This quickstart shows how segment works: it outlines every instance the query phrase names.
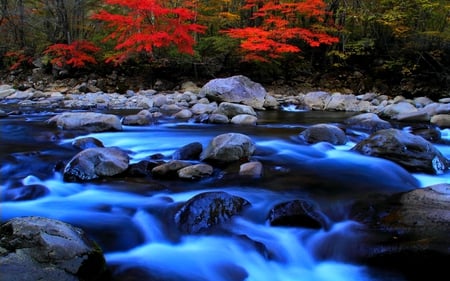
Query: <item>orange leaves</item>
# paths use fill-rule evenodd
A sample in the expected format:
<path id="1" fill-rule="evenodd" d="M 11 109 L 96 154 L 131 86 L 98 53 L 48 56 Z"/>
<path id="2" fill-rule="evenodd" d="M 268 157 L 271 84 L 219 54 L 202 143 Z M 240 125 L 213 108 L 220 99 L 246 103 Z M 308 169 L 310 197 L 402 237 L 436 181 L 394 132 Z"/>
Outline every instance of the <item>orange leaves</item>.
<path id="1" fill-rule="evenodd" d="M 116 52 L 107 58 L 107 62 L 112 62 L 119 64 L 132 57 L 141 53 L 153 54 L 154 48 L 160 48 L 174 46 L 182 53 L 192 54 L 195 41 L 192 37 L 194 33 L 204 33 L 205 27 L 191 22 L 196 18 L 194 12 L 187 8 L 181 7 L 169 7 L 167 1 L 159 0 L 105 0 L 104 2 L 112 6 L 120 6 L 122 13 L 115 13 L 103 10 L 93 16 L 93 18 L 104 22 L 111 32 L 105 39 L 107 41 L 114 41 L 116 44 L 114 48 Z"/>
<path id="2" fill-rule="evenodd" d="M 86 63 L 95 64 L 96 62 L 95 58 L 92 55 L 99 51 L 100 49 L 92 43 L 87 41 L 82 40 L 80 41 L 75 41 L 70 44 L 54 44 L 48 47 L 43 53 L 52 56 L 51 63 L 52 63 L 60 67 L 69 66 L 76 68 L 81 68 L 85 67 Z"/>
<path id="3" fill-rule="evenodd" d="M 288 1 L 290 3 L 282 3 L 282 1 L 266 0 L 247 0 L 243 8 L 253 11 L 252 17 L 258 24 L 253 27 L 248 27 L 224 30 L 224 33 L 233 38 L 241 39 L 241 48 L 245 54 L 244 59 L 249 60 L 268 61 L 268 58 L 277 58 L 286 53 L 293 53 L 300 52 L 300 48 L 293 43 L 299 39 L 305 42 L 312 47 L 317 47 L 323 44 L 328 45 L 333 44 L 338 42 L 338 38 L 330 35 L 323 31 L 325 28 L 320 24 L 326 14 L 326 4 L 321 0 Z"/>

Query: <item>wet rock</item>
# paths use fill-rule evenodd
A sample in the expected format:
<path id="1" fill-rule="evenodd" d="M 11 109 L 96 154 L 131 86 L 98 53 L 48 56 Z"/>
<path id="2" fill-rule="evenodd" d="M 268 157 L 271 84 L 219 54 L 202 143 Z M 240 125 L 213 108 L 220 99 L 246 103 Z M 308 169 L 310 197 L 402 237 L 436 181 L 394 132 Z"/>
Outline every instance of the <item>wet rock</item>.
<path id="1" fill-rule="evenodd" d="M 230 122 L 233 124 L 242 125 L 256 125 L 257 121 L 257 117 L 252 115 L 244 114 L 240 114 L 233 117 Z"/>
<path id="2" fill-rule="evenodd" d="M 342 145 L 347 142 L 347 138 L 344 131 L 340 128 L 334 125 L 326 124 L 316 124 L 306 129 L 299 134 L 299 138 L 304 141 L 308 143 L 328 142 L 332 144 L 338 145 Z"/>
<path id="3" fill-rule="evenodd" d="M 128 168 L 129 162 L 129 157 L 127 153 L 120 149 L 112 147 L 102 148 L 104 147 L 98 147 L 96 148 L 89 148 L 80 152 L 71 159 L 64 169 L 63 174 L 65 181 L 74 182 L 78 182 L 87 181 L 107 176 L 113 176 L 122 173 Z"/>
<path id="4" fill-rule="evenodd" d="M 206 231 L 212 227 L 226 222 L 233 216 L 237 215 L 247 206 L 251 204 L 248 201 L 240 197 L 231 195 L 225 192 L 206 192 L 197 195 L 188 200 L 175 214 L 175 221 L 180 230 L 184 233 L 194 234 Z"/>
<path id="5" fill-rule="evenodd" d="M 364 201 L 360 201 L 353 205 L 350 218 L 360 222 L 366 226 L 366 238 L 361 245 L 360 249 L 366 249 L 361 254 L 361 258 L 369 264 L 385 268 L 399 270 L 405 273 L 407 280 L 427 280 L 431 271 L 438 276 L 444 276 L 448 271 L 447 267 L 450 260 L 450 237 L 448 233 L 450 226 L 450 184 L 438 184 L 432 186 L 421 188 L 387 197 L 369 198 Z"/>
<path id="6" fill-rule="evenodd" d="M 86 236 L 83 230 L 60 221 L 41 217 L 20 217 L 8 221 L 0 226 L 1 237 L 0 242 L 0 266 L 3 272 L 1 279 L 5 281 L 33 281 L 37 280 L 56 281 L 87 280 L 85 281 L 105 280 L 106 272 L 105 260 L 101 249 L 97 247 L 95 243 Z"/>
<path id="7" fill-rule="evenodd" d="M 293 226 L 317 229 L 323 228 L 328 230 L 330 226 L 329 227 L 328 219 L 317 206 L 310 201 L 305 199 L 299 199 L 278 204 L 271 209 L 268 218 L 270 225 L 275 226 Z"/>
<path id="8" fill-rule="evenodd" d="M 258 178 L 262 176 L 263 172 L 263 166 L 261 162 L 257 161 L 253 161 L 245 163 L 244 163 L 240 165 L 239 171 L 239 175 L 244 176 L 250 176 L 256 178 Z"/>
<path id="9" fill-rule="evenodd" d="M 408 102 L 404 101 L 399 101 L 398 103 L 394 103 L 386 106 L 379 112 L 379 116 L 391 119 L 395 118 L 397 115 L 410 114 L 411 114 L 418 111 L 418 110 L 415 106 Z"/>
<path id="10" fill-rule="evenodd" d="M 438 114 L 436 115 L 435 115 L 431 118 L 430 123 L 435 125 L 443 129 L 448 128 L 450 128 L 450 114 Z"/>
<path id="11" fill-rule="evenodd" d="M 351 150 L 356 151 L 365 155 L 379 157 L 387 159 L 397 163 L 410 171 L 418 172 L 422 172 L 434 174 L 441 174 L 448 170 L 450 162 L 442 153 L 429 142 L 423 138 L 401 130 L 395 129 L 387 129 L 378 131 L 354 146 Z"/>
<path id="12" fill-rule="evenodd" d="M 256 113 L 252 107 L 250 106 L 239 104 L 232 103 L 228 102 L 223 102 L 221 103 L 220 103 L 218 108 L 213 112 L 216 114 L 221 114 L 225 115 L 229 118 L 231 118 L 237 115 L 244 114 L 254 116 L 256 117 Z"/>
<path id="13" fill-rule="evenodd" d="M 237 133 L 226 133 L 215 137 L 208 145 L 205 150 L 204 149 L 199 158 L 203 161 L 214 161 L 224 163 L 228 163 L 241 160 L 247 160 L 254 153 L 255 149 L 255 144 L 251 138 L 243 134 Z"/>
<path id="14" fill-rule="evenodd" d="M 144 177 L 151 176 L 152 174 L 151 170 L 162 163 L 160 163 L 155 161 L 141 160 L 141 161 L 129 165 L 128 169 L 126 170 L 125 174 L 132 177 Z"/>
<path id="15" fill-rule="evenodd" d="M 229 118 L 225 115 L 221 114 L 211 114 L 208 119 L 209 123 L 218 124 L 228 124 L 230 122 Z"/>
<path id="16" fill-rule="evenodd" d="M 77 129 L 86 130 L 93 132 L 110 131 L 118 131 L 122 130 L 122 126 L 119 117 L 115 115 L 110 114 L 106 114 L 91 112 L 67 112 L 65 113 L 59 114 L 51 118 L 47 122 L 50 124 L 54 124 L 58 127 L 65 130 L 73 130 Z"/>
<path id="17" fill-rule="evenodd" d="M 98 147 L 104 147 L 103 143 L 99 140 L 95 138 L 91 137 L 82 137 L 84 138 L 79 138 L 74 140 L 72 143 L 73 146 L 77 148 L 82 150 L 84 149 Z"/>
<path id="18" fill-rule="evenodd" d="M 213 101 L 221 102 L 240 103 L 250 106 L 256 109 L 264 109 L 265 96 L 267 95 L 266 90 L 258 83 L 253 82 L 248 78 L 242 75 L 238 75 L 226 78 L 220 78 L 211 80 L 202 87 L 199 94 L 205 96 Z"/>
<path id="19" fill-rule="evenodd" d="M 128 115 L 123 118 L 122 123 L 123 125 L 134 126 L 140 126 L 147 125 L 151 124 L 152 120 L 152 115 L 150 111 L 146 110 L 143 110 L 133 115 Z"/>
<path id="20" fill-rule="evenodd" d="M 167 178 L 176 177 L 177 175 L 177 171 L 188 166 L 192 165 L 193 164 L 187 161 L 177 160 L 172 160 L 170 161 L 157 166 L 152 169 L 152 174 L 154 177 Z"/>
<path id="21" fill-rule="evenodd" d="M 201 143 L 198 142 L 194 142 L 177 149 L 172 155 L 172 159 L 177 160 L 198 160 L 203 149 L 203 147 Z"/>
<path id="22" fill-rule="evenodd" d="M 362 113 L 364 114 L 359 114 L 351 117 L 345 120 L 344 123 L 348 129 L 358 130 L 366 132 L 371 133 L 375 132 L 379 130 L 392 128 L 392 125 L 387 121 L 381 119 L 377 114 L 373 113 Z"/>
<path id="23" fill-rule="evenodd" d="M 200 179 L 202 178 L 211 176 L 213 172 L 213 167 L 207 164 L 199 163 L 201 164 L 196 164 L 192 165 L 182 168 L 177 171 L 178 177 L 184 179 Z"/>
<path id="24" fill-rule="evenodd" d="M 324 110 L 324 109 L 330 98 L 330 93 L 322 91 L 318 91 L 316 92 L 310 92 L 305 95 L 303 99 L 303 103 L 307 108 L 311 108 L 313 110 Z"/>

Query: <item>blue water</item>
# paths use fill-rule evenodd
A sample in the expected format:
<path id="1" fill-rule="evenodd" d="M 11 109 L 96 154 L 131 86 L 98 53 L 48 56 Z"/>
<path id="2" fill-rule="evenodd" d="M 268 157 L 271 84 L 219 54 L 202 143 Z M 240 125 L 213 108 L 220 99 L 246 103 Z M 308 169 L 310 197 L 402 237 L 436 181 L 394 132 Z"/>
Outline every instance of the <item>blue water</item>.
<path id="1" fill-rule="evenodd" d="M 82 228 L 102 246 L 108 263 L 118 278 L 143 276 L 150 281 L 156 276 L 161 280 L 268 280 L 272 281 L 305 280 L 309 281 L 388 280 L 403 280 L 401 275 L 379 272 L 364 265 L 351 262 L 359 240 L 358 223 L 348 219 L 348 203 L 372 193 L 395 193 L 440 183 L 450 183 L 450 173 L 439 175 L 412 174 L 390 161 L 360 155 L 349 151 L 355 143 L 351 141 L 345 145 L 335 146 L 325 143 L 310 145 L 299 144 L 297 134 L 313 123 L 339 123 L 349 115 L 340 113 L 284 112 L 278 113 L 261 113 L 257 127 L 200 124 L 168 119 L 143 127 L 125 126 L 123 132 L 109 132 L 84 135 L 59 131 L 44 124 L 50 114 L 41 114 L 1 119 L 1 187 L 3 192 L 17 185 L 42 185 L 48 189 L 48 194 L 35 200 L 1 202 L 2 222 L 17 216 L 35 215 L 59 219 Z M 116 146 L 129 151 L 132 164 L 159 152 L 167 161 L 176 149 L 191 142 L 199 142 L 205 147 L 212 138 L 224 132 L 237 132 L 247 134 L 255 141 L 257 149 L 253 158 L 264 163 L 264 173 L 261 179 L 240 179 L 234 170 L 221 171 L 215 178 L 192 182 L 173 180 L 160 180 L 162 187 L 156 188 L 144 179 L 110 179 L 87 183 L 68 183 L 63 181 L 61 173 L 53 169 L 58 161 L 67 162 L 77 151 L 70 145 L 75 138 L 90 136 L 101 140 L 105 146 Z M 216 233 L 184 235 L 174 231 L 173 210 L 180 204 L 202 192 L 220 190 L 244 198 L 252 204 L 242 215 L 235 217 Z M 278 203 L 299 198 L 314 199 L 332 222 L 329 231 L 294 227 L 271 227 L 266 219 L 270 209 Z M 450 158 L 450 146 L 435 145 L 445 156 Z M 442 130 L 442 137 L 450 140 L 450 131 Z"/>

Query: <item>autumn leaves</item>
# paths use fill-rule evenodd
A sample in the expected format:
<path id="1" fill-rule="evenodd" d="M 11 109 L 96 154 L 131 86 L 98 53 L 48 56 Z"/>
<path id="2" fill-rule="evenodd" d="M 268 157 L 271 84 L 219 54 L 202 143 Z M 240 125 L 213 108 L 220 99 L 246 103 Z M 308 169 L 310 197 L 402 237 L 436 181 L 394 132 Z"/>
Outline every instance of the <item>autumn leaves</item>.
<path id="1" fill-rule="evenodd" d="M 51 57 L 51 62 L 61 67 L 68 66 L 75 68 L 82 68 L 89 64 L 95 64 L 98 58 L 102 58 L 107 63 L 119 65 L 127 61 L 143 57 L 149 60 L 153 60 L 155 50 L 163 48 L 172 48 L 181 53 L 193 55 L 196 42 L 195 36 L 206 32 L 207 26 L 197 22 L 198 15 L 203 9 L 198 8 L 202 1 L 180 1 L 175 5 L 172 1 L 150 0 L 104 0 L 103 7 L 90 18 L 103 24 L 106 34 L 103 39 L 104 48 L 98 47 L 91 42 L 84 40 L 75 41 L 65 44 L 53 44 L 43 52 Z M 220 34 L 239 40 L 244 60 L 253 60 L 266 62 L 280 57 L 284 54 L 300 52 L 300 43 L 315 47 L 325 44 L 329 45 L 338 42 L 338 38 L 328 34 L 333 23 L 324 21 L 327 15 L 326 4 L 321 0 L 287 1 L 264 0 L 264 1 L 247 0 L 241 8 L 242 13 L 246 13 L 245 20 L 241 20 L 241 27 L 233 27 L 221 30 Z M 109 50 L 105 49 L 109 45 Z"/>

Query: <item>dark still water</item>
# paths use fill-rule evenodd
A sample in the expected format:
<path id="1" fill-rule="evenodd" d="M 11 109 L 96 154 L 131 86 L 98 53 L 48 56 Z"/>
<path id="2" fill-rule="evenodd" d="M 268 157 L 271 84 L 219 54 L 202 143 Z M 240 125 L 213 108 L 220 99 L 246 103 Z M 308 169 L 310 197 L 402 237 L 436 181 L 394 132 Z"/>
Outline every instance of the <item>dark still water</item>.
<path id="1" fill-rule="evenodd" d="M 348 219 L 348 209 L 351 202 L 372 193 L 393 193 L 450 181 L 450 175 L 431 176 L 422 174 L 411 174 L 389 161 L 359 155 L 348 151 L 364 134 L 355 131 L 346 145 L 336 146 L 325 143 L 305 145 L 298 142 L 297 135 L 309 125 L 319 123 L 339 123 L 353 114 L 325 112 L 260 112 L 258 125 L 254 127 L 192 123 L 168 118 L 159 120 L 150 126 L 136 127 L 125 126 L 123 131 L 83 135 L 79 132 L 62 131 L 45 124 L 54 113 L 47 112 L 12 116 L 1 119 L 0 156 L 0 182 L 3 196 L 15 196 L 10 192 L 17 186 L 35 186 L 34 192 L 46 194 L 34 200 L 10 201 L 1 200 L 1 222 L 17 216 L 37 215 L 61 220 L 82 228 L 103 247 L 107 260 L 118 280 L 250 280 L 254 281 L 301 280 L 309 281 L 388 280 L 406 280 L 399 274 L 381 272 L 360 264 L 353 263 L 351 259 L 358 247 L 358 224 Z M 59 168 L 66 163 L 78 152 L 71 144 L 75 138 L 90 136 L 101 140 L 105 146 L 116 146 L 128 151 L 134 163 L 156 153 L 162 154 L 167 161 L 176 149 L 192 142 L 201 142 L 204 148 L 214 136 L 227 132 L 245 133 L 254 140 L 257 148 L 253 158 L 263 163 L 264 173 L 261 178 L 244 178 L 237 175 L 238 167 L 231 166 L 215 172 L 214 176 L 199 181 L 159 180 L 144 178 L 112 178 L 86 183 L 68 183 L 63 181 Z M 244 198 L 252 204 L 242 215 L 235 217 L 218 231 L 195 235 L 182 235 L 174 230 L 174 209 L 181 203 L 204 191 L 224 191 Z M 328 231 L 295 227 L 273 227 L 268 224 L 267 216 L 271 208 L 281 202 L 305 198 L 313 200 L 329 218 L 331 227 Z M 450 147 L 439 145 L 438 149 L 450 159 Z M 441 131 L 443 138 L 449 138 L 449 131 Z M 266 249 L 270 256 L 262 254 L 261 245 Z M 121 116 L 129 113 L 118 111 Z"/>

